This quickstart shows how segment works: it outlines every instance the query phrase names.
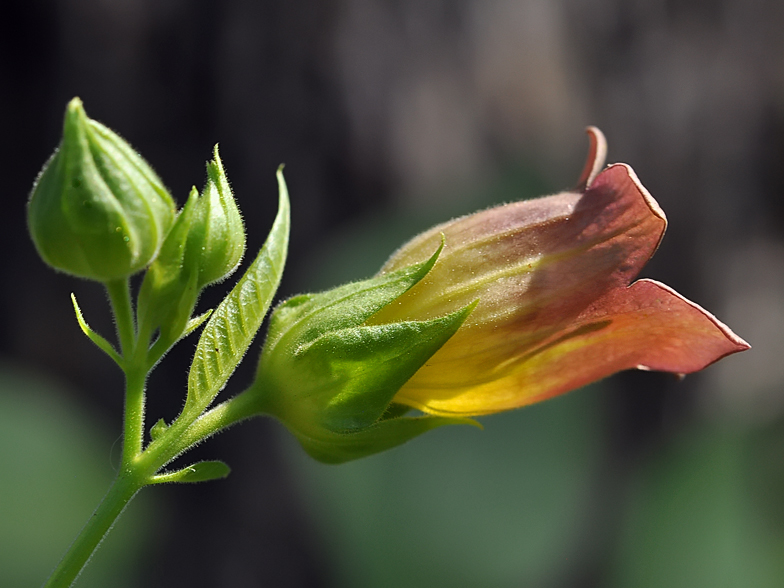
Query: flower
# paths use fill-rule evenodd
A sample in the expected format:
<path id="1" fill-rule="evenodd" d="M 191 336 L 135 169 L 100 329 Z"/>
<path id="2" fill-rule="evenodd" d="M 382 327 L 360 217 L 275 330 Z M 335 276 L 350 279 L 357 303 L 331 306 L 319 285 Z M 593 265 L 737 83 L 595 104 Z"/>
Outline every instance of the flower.
<path id="1" fill-rule="evenodd" d="M 572 390 L 622 370 L 635 368 L 685 374 L 697 371 L 725 356 L 750 347 L 714 316 L 662 283 L 644 278 L 631 283 L 656 250 L 668 225 L 664 213 L 627 164 L 603 166 L 607 146 L 600 130 L 590 127 L 591 150 L 577 189 L 542 198 L 502 205 L 439 225 L 418 236 L 398 250 L 381 270 L 381 276 L 428 258 L 445 237 L 445 245 L 436 264 L 424 278 L 367 322 L 374 325 L 426 320 L 452 313 L 478 299 L 478 304 L 459 329 L 397 392 L 393 401 L 439 416 L 481 415 L 521 407 Z"/>
<path id="2" fill-rule="evenodd" d="M 375 277 L 316 294 L 296 296 L 279 305 L 273 313 L 254 383 L 247 392 L 254 412 L 271 415 L 285 423 L 311 457 L 336 464 L 384 451 L 441 425 L 478 424 L 468 417 L 513 409 L 560 394 L 628 368 L 651 369 L 683 374 L 697 371 L 727 355 L 750 347 L 718 319 L 659 282 L 645 279 L 630 283 L 660 244 L 667 223 L 664 214 L 627 164 L 615 164 L 601 171 L 607 147 L 599 129 L 588 128 L 592 148 L 576 191 L 500 206 L 445 223 L 418 236 L 398 250 Z M 425 416 L 405 416 L 411 406 L 425 412 Z"/>

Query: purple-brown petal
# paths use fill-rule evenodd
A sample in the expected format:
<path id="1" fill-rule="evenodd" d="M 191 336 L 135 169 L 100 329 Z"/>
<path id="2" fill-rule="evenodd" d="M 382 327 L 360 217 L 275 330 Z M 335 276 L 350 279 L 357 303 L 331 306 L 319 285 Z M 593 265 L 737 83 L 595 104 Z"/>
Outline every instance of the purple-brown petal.
<path id="1" fill-rule="evenodd" d="M 568 328 L 558 332 L 526 349 L 522 349 L 496 366 L 495 375 L 482 381 L 466 379 L 464 386 L 459 384 L 462 375 L 469 375 L 464 358 L 445 356 L 419 371 L 398 393 L 396 400 L 436 414 L 485 414 L 515 408 L 540 401 L 577 388 L 622 370 L 636 368 L 685 374 L 697 371 L 725 356 L 749 348 L 748 344 L 712 315 L 664 285 L 650 280 L 640 280 L 622 291 L 615 291 L 598 301 Z M 454 376 L 445 379 L 444 372 Z"/>
<path id="2" fill-rule="evenodd" d="M 593 146 L 580 182 L 588 185 L 584 192 L 566 192 L 548 197 L 501 206 L 448 222 L 420 235 L 397 251 L 381 271 L 391 271 L 425 259 L 437 248 L 443 232 L 446 244 L 435 268 L 411 290 L 371 319 L 374 324 L 403 320 L 423 320 L 447 314 L 479 299 L 480 303 L 461 328 L 398 393 L 395 400 L 435 414 L 484 414 L 517 407 L 571 390 L 624 369 L 637 368 L 686 373 L 696 371 L 726 355 L 749 347 L 713 316 L 660 283 L 642 280 L 628 286 L 658 247 L 667 225 L 664 213 L 627 165 L 617 163 L 596 174 L 605 154 L 602 135 L 589 129 Z"/>

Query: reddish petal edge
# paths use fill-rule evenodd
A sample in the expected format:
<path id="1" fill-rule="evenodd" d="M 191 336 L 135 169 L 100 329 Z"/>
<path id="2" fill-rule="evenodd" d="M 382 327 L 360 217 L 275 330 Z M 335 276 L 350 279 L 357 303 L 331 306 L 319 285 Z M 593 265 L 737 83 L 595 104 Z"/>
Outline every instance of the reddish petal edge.
<path id="1" fill-rule="evenodd" d="M 575 321 L 569 331 L 556 334 L 552 340 L 519 355 L 517 365 L 498 379 L 481 384 L 446 389 L 437 385 L 439 369 L 460 370 L 459 366 L 439 366 L 437 360 L 427 364 L 425 371 L 435 370 L 424 381 L 416 375 L 400 390 L 396 400 L 432 414 L 451 415 L 481 415 L 518 408 L 568 392 L 627 369 L 641 369 L 683 374 L 696 372 L 730 354 L 748 349 L 749 345 L 709 312 L 658 281 L 644 279 L 609 293 Z"/>
<path id="2" fill-rule="evenodd" d="M 665 213 L 656 200 L 643 185 L 630 165 L 623 163 L 616 163 L 608 166 L 608 169 L 613 167 L 620 166 L 625 168 L 629 176 L 641 194 L 654 215 L 665 221 L 665 226 L 666 228 L 667 219 Z"/>
<path id="3" fill-rule="evenodd" d="M 750 349 L 751 345 L 732 331 L 726 324 L 721 321 L 714 315 L 698 304 L 686 298 L 676 291 L 667 285 L 656 280 L 645 278 L 638 280 L 629 286 L 631 289 L 635 284 L 642 283 L 648 283 L 661 289 L 700 312 L 717 327 L 736 348 L 731 349 L 694 371 L 698 371 L 712 364 L 729 355 Z M 655 368 L 640 364 L 636 366 L 636 369 L 643 370 L 655 370 Z"/>

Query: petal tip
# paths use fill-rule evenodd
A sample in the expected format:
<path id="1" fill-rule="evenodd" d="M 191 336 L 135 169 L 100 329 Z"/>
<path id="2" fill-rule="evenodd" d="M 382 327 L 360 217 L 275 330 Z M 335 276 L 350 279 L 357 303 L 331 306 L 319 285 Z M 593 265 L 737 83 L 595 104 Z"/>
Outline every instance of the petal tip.
<path id="1" fill-rule="evenodd" d="M 733 330 L 714 315 L 698 304 L 686 298 L 667 285 L 652 279 L 643 278 L 634 283 L 642 282 L 652 284 L 668 292 L 701 313 L 704 316 L 721 332 L 730 344 L 731 348 L 724 353 L 714 359 L 711 364 L 728 355 L 750 349 L 751 345 L 732 331 Z"/>
<path id="2" fill-rule="evenodd" d="M 607 171 L 614 169 L 622 168 L 626 173 L 628 177 L 631 181 L 644 200 L 646 204 L 654 215 L 667 223 L 667 218 L 663 210 L 656 200 L 643 185 L 630 165 L 623 163 L 616 163 L 608 166 Z"/>
<path id="3" fill-rule="evenodd" d="M 582 192 L 592 183 L 603 167 L 606 159 L 607 149 L 607 142 L 601 130 L 594 126 L 588 126 L 585 131 L 588 134 L 590 143 L 585 165 L 578 181 L 577 187 L 577 191 Z"/>

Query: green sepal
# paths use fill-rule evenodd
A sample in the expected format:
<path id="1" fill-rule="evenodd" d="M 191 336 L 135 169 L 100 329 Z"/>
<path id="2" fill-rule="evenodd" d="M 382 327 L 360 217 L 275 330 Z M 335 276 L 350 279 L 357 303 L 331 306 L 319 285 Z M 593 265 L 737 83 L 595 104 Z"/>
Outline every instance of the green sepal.
<path id="1" fill-rule="evenodd" d="M 320 461 L 340 463 L 389 449 L 433 428 L 447 424 L 478 424 L 469 419 L 437 416 L 403 417 L 410 408 L 393 402 L 398 391 L 458 330 L 479 301 L 448 315 L 423 321 L 402 321 L 380 324 L 366 324 L 378 311 L 389 305 L 425 277 L 436 262 L 443 243 L 427 261 L 322 293 L 301 295 L 288 300 L 275 310 L 254 383 L 246 393 L 253 398 L 259 413 L 269 414 L 281 420 L 297 437 L 307 452 Z"/>
<path id="2" fill-rule="evenodd" d="M 362 325 L 371 316 L 392 302 L 420 281 L 430 270 L 436 262 L 444 246 L 443 239 L 441 245 L 426 262 L 411 265 L 391 273 L 381 275 L 362 281 L 352 283 L 321 293 L 296 296 L 279 305 L 272 314 L 270 325 L 261 360 L 262 365 L 266 356 L 276 353 L 293 353 L 303 345 L 310 343 L 323 334 Z"/>
<path id="3" fill-rule="evenodd" d="M 85 320 L 75 296 L 72 292 L 71 298 L 77 320 L 80 327 L 84 334 L 97 346 L 108 355 L 119 366 L 123 369 L 124 363 L 122 358 L 109 341 L 102 336 L 91 329 Z"/>
<path id="4" fill-rule="evenodd" d="M 314 413 L 311 418 L 319 420 L 323 426 L 334 432 L 358 429 L 370 426 L 383 415 L 396 393 L 414 374 L 459 328 L 476 305 L 474 303 L 454 313 L 426 321 L 413 321 L 351 328 L 324 334 L 295 353 L 291 367 L 294 384 L 313 391 L 310 399 L 303 400 Z"/>
<path id="5" fill-rule="evenodd" d="M 192 410 L 199 413 L 206 409 L 225 384 L 244 355 L 261 325 L 279 285 L 285 263 L 288 246 L 290 219 L 290 209 L 287 189 L 281 167 L 277 173 L 279 192 L 279 206 L 277 215 L 269 235 L 255 260 L 232 290 L 213 312 L 200 337 L 188 377 L 188 390 L 184 412 Z"/>
<path id="6" fill-rule="evenodd" d="M 142 331 L 151 332 L 157 328 L 161 329 L 157 345 L 166 349 L 170 348 L 183 334 L 195 306 L 199 292 L 197 287 L 198 277 L 198 267 L 195 260 L 187 260 L 185 254 L 189 235 L 197 218 L 198 192 L 193 188 L 186 203 L 180 211 L 161 248 L 159 255 L 146 272 L 139 292 L 137 314 Z"/>
<path id="7" fill-rule="evenodd" d="M 387 407 L 383 414 L 381 415 L 380 420 L 387 420 L 395 418 L 398 418 L 403 416 L 412 410 L 410 406 L 403 404 L 392 402 Z"/>
<path id="8" fill-rule="evenodd" d="M 169 472 L 153 476 L 150 482 L 151 484 L 170 483 L 196 483 L 226 478 L 230 473 L 231 469 L 227 464 L 218 460 L 213 461 L 204 461 L 193 464 L 174 472 Z"/>
<path id="9" fill-rule="evenodd" d="M 297 438 L 305 451 L 313 458 L 323 463 L 337 464 L 369 456 L 398 446 L 428 431 L 446 425 L 470 425 L 482 428 L 478 422 L 472 419 L 459 417 L 427 416 L 417 417 L 402 417 L 382 420 L 370 426 L 354 432 L 338 433 L 322 429 L 315 434 L 309 435 L 292 427 L 289 428 Z"/>

